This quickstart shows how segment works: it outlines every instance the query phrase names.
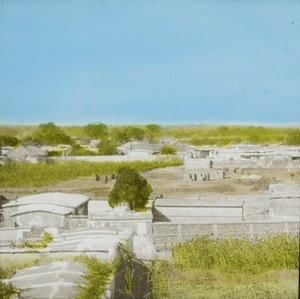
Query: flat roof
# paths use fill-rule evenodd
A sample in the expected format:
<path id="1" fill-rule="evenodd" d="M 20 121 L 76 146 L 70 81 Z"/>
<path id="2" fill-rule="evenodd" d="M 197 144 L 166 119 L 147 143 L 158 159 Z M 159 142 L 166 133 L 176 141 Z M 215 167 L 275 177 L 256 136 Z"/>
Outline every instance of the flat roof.
<path id="1" fill-rule="evenodd" d="M 14 201 L 10 201 L 9 203 L 2 205 L 3 208 L 16 206 L 36 204 L 49 204 L 66 207 L 71 208 L 75 208 L 81 205 L 86 202 L 90 199 L 89 196 L 78 194 L 72 194 L 57 192 L 53 192 L 49 193 L 45 193 L 37 194 L 21 197 Z"/>
<path id="2" fill-rule="evenodd" d="M 227 199 L 226 201 L 217 199 L 207 200 L 192 198 L 159 198 L 155 200 L 154 206 L 157 207 L 179 207 L 184 208 L 184 207 L 188 208 L 193 207 L 241 207 L 242 203 L 241 201 L 237 200 L 229 200 Z"/>

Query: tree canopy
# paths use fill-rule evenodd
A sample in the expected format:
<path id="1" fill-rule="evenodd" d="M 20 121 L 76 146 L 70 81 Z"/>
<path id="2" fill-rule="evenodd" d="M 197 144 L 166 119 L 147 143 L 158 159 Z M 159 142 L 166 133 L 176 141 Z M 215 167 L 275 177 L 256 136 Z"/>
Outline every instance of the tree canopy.
<path id="1" fill-rule="evenodd" d="M 84 133 L 89 137 L 93 139 L 101 139 L 106 137 L 108 133 L 107 131 L 108 129 L 107 125 L 104 124 L 100 122 L 96 122 L 98 123 L 90 123 L 85 126 L 84 127 Z"/>
<path id="2" fill-rule="evenodd" d="M 100 141 L 97 147 L 98 149 L 98 153 L 101 155 L 115 155 L 117 154 L 117 150 L 115 142 L 109 139 L 104 139 Z"/>
<path id="3" fill-rule="evenodd" d="M 154 142 L 156 138 L 158 138 L 160 136 L 161 132 L 161 127 L 159 125 L 155 124 L 150 124 L 146 126 L 146 137 L 148 138 L 150 142 Z"/>
<path id="4" fill-rule="evenodd" d="M 14 146 L 18 145 L 20 141 L 19 140 L 19 139 L 13 136 L 9 135 L 0 135 L 0 146 Z"/>
<path id="5" fill-rule="evenodd" d="M 135 169 L 126 166 L 119 169 L 117 174 L 117 178 L 113 188 L 110 193 L 108 197 L 110 206 L 114 207 L 123 203 L 127 203 L 131 211 L 132 210 L 140 210 L 145 208 L 148 201 L 150 197 L 151 191 L 151 187 L 148 183 L 146 179 L 141 176 Z"/>
<path id="6" fill-rule="evenodd" d="M 61 128 L 57 126 L 52 122 L 47 122 L 49 123 L 44 123 L 39 125 L 38 129 L 34 132 L 32 133 L 31 137 L 31 141 L 41 144 L 46 145 L 70 144 L 74 143 L 70 136 L 65 133 Z"/>

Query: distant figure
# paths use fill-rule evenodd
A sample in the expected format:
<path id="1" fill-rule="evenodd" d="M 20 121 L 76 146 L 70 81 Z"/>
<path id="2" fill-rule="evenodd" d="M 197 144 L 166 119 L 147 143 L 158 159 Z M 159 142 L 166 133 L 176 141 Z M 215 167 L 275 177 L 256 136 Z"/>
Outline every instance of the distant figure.
<path id="1" fill-rule="evenodd" d="M 95 177 L 96 182 L 97 181 L 100 181 L 100 176 L 97 174 Z"/>
<path id="2" fill-rule="evenodd" d="M 105 176 L 105 184 L 108 183 L 108 176 Z"/>

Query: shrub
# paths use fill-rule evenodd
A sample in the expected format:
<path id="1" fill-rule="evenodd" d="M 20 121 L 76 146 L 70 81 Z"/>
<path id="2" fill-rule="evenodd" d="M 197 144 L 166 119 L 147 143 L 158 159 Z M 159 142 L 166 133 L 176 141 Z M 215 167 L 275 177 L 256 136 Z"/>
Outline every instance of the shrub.
<path id="1" fill-rule="evenodd" d="M 177 153 L 176 149 L 170 146 L 166 145 L 164 145 L 161 149 L 161 154 L 166 155 L 172 154 L 176 154 Z"/>
<path id="2" fill-rule="evenodd" d="M 86 285 L 80 285 L 79 287 L 80 291 L 77 297 L 79 299 L 93 298 L 94 299 L 102 299 L 102 296 L 106 290 L 107 285 L 115 272 L 116 265 L 109 263 L 104 262 L 94 257 L 83 256 L 79 256 L 74 259 L 77 263 L 78 262 L 85 264 L 87 268 L 88 272 L 83 276 L 86 281 Z"/>

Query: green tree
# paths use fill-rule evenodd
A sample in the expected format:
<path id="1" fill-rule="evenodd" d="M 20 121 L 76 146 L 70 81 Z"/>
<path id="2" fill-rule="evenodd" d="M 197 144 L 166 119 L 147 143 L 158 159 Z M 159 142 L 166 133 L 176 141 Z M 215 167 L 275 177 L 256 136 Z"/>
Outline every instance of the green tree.
<path id="1" fill-rule="evenodd" d="M 0 146 L 15 146 L 19 144 L 19 139 L 13 136 L 9 135 L 0 135 Z"/>
<path id="2" fill-rule="evenodd" d="M 127 137 L 129 141 L 132 140 L 143 140 L 145 137 L 145 131 L 142 129 L 137 127 L 131 126 L 126 126 L 124 130 Z"/>
<path id="3" fill-rule="evenodd" d="M 116 145 L 114 141 L 107 139 L 102 139 L 99 143 L 97 147 L 100 155 L 116 155 L 117 153 Z"/>
<path id="4" fill-rule="evenodd" d="M 128 136 L 125 131 L 124 128 L 116 127 L 115 127 L 111 129 L 110 136 L 113 141 L 119 145 L 125 143 L 129 141 Z"/>
<path id="5" fill-rule="evenodd" d="M 176 154 L 177 153 L 176 149 L 168 145 L 164 145 L 161 149 L 161 154 L 166 155 L 172 154 Z"/>
<path id="6" fill-rule="evenodd" d="M 84 133 L 89 137 L 93 139 L 101 139 L 107 137 L 107 129 L 108 131 L 107 125 L 104 124 L 100 122 L 96 123 L 90 123 L 85 126 L 84 127 Z"/>
<path id="7" fill-rule="evenodd" d="M 130 210 L 140 210 L 145 208 L 148 201 L 150 197 L 151 191 L 151 187 L 148 183 L 146 179 L 141 176 L 135 169 L 126 166 L 118 169 L 117 179 L 115 183 L 113 188 L 108 197 L 109 206 L 114 207 L 122 203 L 127 203 Z"/>
<path id="8" fill-rule="evenodd" d="M 161 127 L 158 125 L 154 124 L 150 124 L 146 126 L 146 137 L 150 140 L 148 141 L 153 142 L 160 136 L 161 132 Z"/>
<path id="9" fill-rule="evenodd" d="M 34 142 L 45 145 L 49 145 L 68 144 L 74 144 L 74 143 L 70 136 L 65 133 L 61 128 L 57 126 L 52 122 L 47 122 L 49 123 L 40 124 L 38 128 L 31 136 L 31 141 Z"/>

